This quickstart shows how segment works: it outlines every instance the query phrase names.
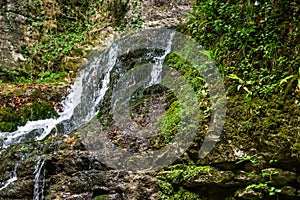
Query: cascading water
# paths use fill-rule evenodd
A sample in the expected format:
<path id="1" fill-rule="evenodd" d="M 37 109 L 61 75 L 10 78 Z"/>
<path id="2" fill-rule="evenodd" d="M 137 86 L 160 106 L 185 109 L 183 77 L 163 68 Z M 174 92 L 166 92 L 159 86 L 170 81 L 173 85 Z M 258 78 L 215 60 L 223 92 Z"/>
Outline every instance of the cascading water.
<path id="1" fill-rule="evenodd" d="M 1 184 L 2 186 L 1 188 L 0 186 L 0 191 L 4 189 L 13 182 L 17 180 L 17 168 L 19 163 L 16 163 L 16 164 L 12 173 L 12 177 L 8 180 Z"/>
<path id="2" fill-rule="evenodd" d="M 113 45 L 110 49 L 105 51 L 96 58 L 93 58 L 92 62 L 82 71 L 71 88 L 69 94 L 63 102 L 63 112 L 58 113 L 60 116 L 56 118 L 27 122 L 25 126 L 19 127 L 17 131 L 13 132 L 4 132 L 0 133 L 0 146 L 2 141 L 2 147 L 5 148 L 11 145 L 24 141 L 41 140 L 46 136 L 58 125 L 63 128 L 62 132 L 66 133 L 71 131 L 79 125 L 90 120 L 97 112 L 96 106 L 102 99 L 109 86 L 109 74 L 115 63 L 118 45 Z M 103 73 L 105 76 L 100 87 L 98 81 Z M 29 134 L 34 133 L 36 137 L 28 139 Z M 100 67 L 104 63 L 103 58 L 106 62 L 106 66 Z"/>
<path id="3" fill-rule="evenodd" d="M 41 181 L 41 172 L 45 162 L 45 159 L 39 159 L 36 166 L 35 167 L 34 175 L 35 173 L 34 185 L 34 195 L 33 200 L 37 200 L 44 199 L 44 192 L 45 176 Z M 43 175 L 45 175 L 44 173 Z"/>
<path id="4" fill-rule="evenodd" d="M 71 88 L 69 94 L 63 102 L 63 112 L 59 112 L 59 117 L 55 118 L 28 122 L 25 126 L 19 127 L 17 131 L 13 132 L 0 132 L 0 147 L 5 148 L 11 145 L 24 141 L 29 141 L 40 140 L 46 137 L 55 127 L 59 129 L 59 132 L 66 133 L 70 132 L 80 125 L 89 121 L 97 114 L 99 106 L 110 86 L 110 74 L 116 64 L 119 57 L 124 54 L 130 51 L 132 46 L 139 46 L 139 49 L 153 49 L 158 48 L 164 51 L 164 54 L 154 58 L 155 62 L 152 67 L 151 76 L 148 86 L 150 86 L 159 82 L 163 62 L 166 55 L 171 52 L 172 42 L 175 31 L 167 29 L 162 31 L 158 38 L 151 39 L 147 32 L 143 33 L 143 40 L 138 40 L 132 41 L 131 36 L 125 38 L 117 41 L 112 44 L 110 48 L 91 57 L 90 62 L 83 68 L 75 82 Z M 149 37 L 149 41 L 143 41 Z M 145 46 L 140 45 L 138 44 L 141 43 Z"/>
<path id="5" fill-rule="evenodd" d="M 50 133 L 53 128 L 59 123 L 65 120 L 66 120 L 70 119 L 73 113 L 75 108 L 80 102 L 80 97 L 82 90 L 82 76 L 79 76 L 74 84 L 71 88 L 69 95 L 68 95 L 63 103 L 64 111 L 59 113 L 60 117 L 55 119 L 55 118 L 48 119 L 35 121 L 30 121 L 25 124 L 25 126 L 20 127 L 19 126 L 17 131 L 13 132 L 1 132 L 0 135 L 0 143 L 2 139 L 2 147 L 5 148 L 13 144 L 19 143 L 19 142 L 28 140 L 26 136 L 30 133 L 38 134 L 37 135 L 33 140 L 35 139 L 40 140 L 38 139 L 43 139 L 46 135 Z"/>
<path id="6" fill-rule="evenodd" d="M 172 42 L 175 32 L 174 32 L 170 34 L 170 38 L 167 42 L 167 45 L 164 54 L 162 56 L 158 57 L 155 58 L 155 64 L 153 66 L 151 73 L 151 80 L 149 84 L 149 86 L 156 84 L 158 84 L 160 82 L 162 70 L 163 64 L 164 61 L 166 56 L 171 52 L 172 44 Z"/>

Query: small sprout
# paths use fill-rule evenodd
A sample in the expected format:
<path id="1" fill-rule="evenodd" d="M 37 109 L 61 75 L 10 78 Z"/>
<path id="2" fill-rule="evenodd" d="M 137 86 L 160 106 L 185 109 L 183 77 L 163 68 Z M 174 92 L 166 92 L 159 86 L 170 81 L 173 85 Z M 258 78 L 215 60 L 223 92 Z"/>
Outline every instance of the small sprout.
<path id="1" fill-rule="evenodd" d="M 28 147 L 24 146 L 23 145 L 20 149 L 20 152 L 25 153 L 28 149 Z"/>

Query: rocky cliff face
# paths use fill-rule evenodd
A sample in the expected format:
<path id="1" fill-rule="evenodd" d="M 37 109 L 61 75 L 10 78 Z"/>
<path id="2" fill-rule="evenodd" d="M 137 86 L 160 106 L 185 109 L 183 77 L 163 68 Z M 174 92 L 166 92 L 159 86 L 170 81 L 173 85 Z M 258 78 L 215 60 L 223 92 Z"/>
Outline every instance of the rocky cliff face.
<path id="1" fill-rule="evenodd" d="M 298 153 L 293 148 L 294 140 L 285 136 L 273 134 L 265 134 L 254 132 L 250 134 L 241 127 L 238 131 L 235 127 L 241 122 L 235 122 L 236 111 L 242 107 L 237 100 L 229 102 L 228 120 L 220 141 L 210 153 L 203 159 L 198 158 L 197 148 L 192 148 L 175 162 L 173 166 L 167 167 L 157 172 L 131 173 L 124 170 L 118 170 L 107 167 L 99 158 L 85 148 L 80 134 L 76 130 L 68 135 L 58 136 L 53 135 L 43 141 L 31 143 L 21 143 L 0 151 L 0 176 L 1 182 L 0 199 L 47 199 L 109 199 L 113 200 L 130 199 L 142 200 L 147 199 L 153 200 L 160 199 L 182 199 L 183 197 L 188 199 L 221 200 L 232 198 L 240 200 L 273 199 L 294 200 L 299 199 L 300 169 Z M 295 125 L 300 110 L 297 110 L 290 121 L 282 124 L 282 128 L 291 124 Z M 134 148 L 136 141 L 126 138 L 128 145 Z M 264 130 L 264 126 L 260 126 L 263 121 L 258 120 L 255 128 Z M 17 178 L 5 188 L 6 181 Z M 284 106 L 284 111 L 289 112 L 292 107 Z M 113 154 L 110 159 L 115 159 Z"/>
<path id="2" fill-rule="evenodd" d="M 201 137 L 197 138 L 190 149 L 172 165 L 157 172 L 131 173 L 124 170 L 112 169 L 108 167 L 86 149 L 79 134 L 75 131 L 67 135 L 61 135 L 57 129 L 46 140 L 29 143 L 22 143 L 12 146 L 7 149 L 0 149 L 0 199 L 92 199 L 99 200 L 110 199 L 155 200 L 160 198 L 165 199 L 194 199 L 211 200 L 236 199 L 240 200 L 275 199 L 296 200 L 300 198 L 300 171 L 299 118 L 300 114 L 299 107 L 295 103 L 298 97 L 292 96 L 284 100 L 275 95 L 274 101 L 258 99 L 252 99 L 251 104 L 246 103 L 243 96 L 235 98 L 232 97 L 228 102 L 227 118 L 223 134 L 213 150 L 204 159 L 199 159 L 198 152 L 202 141 Z M 110 10 L 112 14 L 106 14 L 107 22 L 106 26 L 94 26 L 91 34 L 100 35 L 102 40 L 108 37 L 118 34 L 121 30 L 114 30 L 113 24 L 118 24 L 120 29 L 124 29 L 136 26 L 140 28 L 171 27 L 184 23 L 185 11 L 191 11 L 191 2 L 183 0 L 160 0 L 138 1 L 103 1 L 103 7 L 109 8 L 110 3 L 116 3 L 122 11 L 120 13 Z M 24 18 L 27 14 L 21 5 L 27 2 L 21 0 L 8 0 L 0 2 L 1 9 L 0 18 L 0 43 L 1 47 L 0 62 L 1 67 L 14 68 L 18 67 L 22 60 L 21 49 L 25 37 L 23 32 Z M 0 99 L 0 103 L 7 105 L 14 104 L 17 110 L 21 107 L 21 101 L 28 101 L 26 94 L 35 98 L 36 88 L 28 88 L 19 94 L 22 98 L 17 97 L 13 92 Z M 122 138 L 113 131 L 107 134 L 112 139 L 129 148 L 134 148 L 139 145 L 137 141 Z M 42 96 L 35 99 L 37 104 L 41 101 L 49 101 L 58 102 L 58 98 L 53 99 L 44 88 Z M 85 48 L 90 49 L 101 49 L 106 44 L 99 42 Z M 80 4 L 80 1 L 68 1 L 71 5 Z M 48 0 L 49 4 L 60 2 Z M 53 23 L 53 28 L 57 29 L 57 24 Z M 148 100 L 146 107 L 151 106 Z M 258 111 L 255 115 L 253 110 Z"/>
<path id="3" fill-rule="evenodd" d="M 187 15 L 187 12 L 192 12 L 192 1 L 190 0 L 174 0 L 170 1 L 162 0 L 151 0 L 147 1 L 141 1 L 142 15 L 144 18 L 145 22 L 143 25 L 144 28 L 150 28 L 169 27 L 174 27 L 186 22 L 185 20 Z"/>
<path id="4" fill-rule="evenodd" d="M 62 14 L 63 10 L 58 7 L 64 3 L 57 1 L 39 1 L 35 2 L 28 0 L 5 0 L 0 2 L 0 34 L 0 46 L 1 50 L 0 55 L 0 68 L 16 69 L 25 67 L 25 60 L 28 52 L 24 52 L 25 47 L 32 45 L 43 31 L 40 29 L 34 31 L 34 23 L 40 23 L 40 27 L 47 28 L 49 25 L 49 30 L 43 34 L 48 34 L 48 31 L 59 30 L 59 26 L 63 29 L 64 24 L 59 24 L 56 20 L 57 18 L 76 19 L 78 16 L 67 16 L 68 13 Z M 118 1 L 95 1 L 94 8 L 99 9 L 99 13 L 96 12 L 93 16 L 89 16 L 92 21 L 97 21 L 90 33 L 101 33 L 96 37 L 103 42 L 103 36 L 112 33 L 117 36 L 119 31 L 112 31 L 116 26 L 126 27 L 129 29 L 137 28 L 148 28 L 173 27 L 183 22 L 186 16 L 186 12 L 191 12 L 192 0 L 186 0 L 182 1 L 178 0 L 169 1 L 159 0 L 142 1 L 136 0 L 128 0 L 126 1 L 120 0 Z M 71 8 L 81 3 L 72 2 L 64 4 Z M 81 6 L 92 6 L 83 1 Z M 95 49 L 95 46 L 89 46 L 88 49 Z M 43 14 L 47 17 L 42 18 Z"/>
<path id="5" fill-rule="evenodd" d="M 48 139 L 48 142 L 41 142 L 34 144 L 23 144 L 14 146 L 14 147 L 1 152 L 1 172 L 0 176 L 1 180 L 7 180 L 13 176 L 13 171 L 16 169 L 17 180 L 13 182 L 6 188 L 0 191 L 0 199 L 33 199 L 68 199 L 109 199 L 113 200 L 130 199 L 157 199 L 158 188 L 155 181 L 155 173 L 136 174 L 108 168 L 90 154 L 84 147 L 76 135 L 70 135 L 65 138 Z"/>
<path id="6" fill-rule="evenodd" d="M 19 64 L 20 61 L 24 61 L 24 58 L 21 53 L 22 53 L 21 45 L 24 43 L 24 38 L 23 27 L 21 26 L 25 24 L 25 17 L 27 14 L 24 8 L 24 4 L 26 0 L 5 0 L 0 2 L 0 11 L 1 9 L 0 16 L 0 53 L 0 68 L 16 68 Z"/>
<path id="7" fill-rule="evenodd" d="M 76 135 L 52 137 L 46 141 L 15 145 L 7 149 L 0 149 L 1 164 L 0 169 L 0 199 L 110 199 L 158 199 L 158 187 L 155 177 L 157 172 L 146 172 L 141 174 L 111 169 L 89 154 Z M 53 19 L 62 15 L 58 6 L 63 2 L 57 1 L 8 0 L 0 2 L 1 11 L 0 16 L 0 45 L 1 49 L 0 56 L 0 69 L 16 70 L 25 67 L 22 48 L 27 45 L 31 45 L 36 42 L 43 29 L 35 30 L 35 25 L 40 22 L 40 27 L 48 28 L 52 31 L 61 28 Z M 96 24 L 90 34 L 98 34 L 97 38 L 103 42 L 104 38 L 119 34 L 120 30 L 114 30 L 116 25 L 130 30 L 137 28 L 145 28 L 172 27 L 179 25 L 186 15 L 185 11 L 191 11 L 192 3 L 188 1 L 139 1 L 132 0 L 128 1 L 105 1 L 101 2 L 101 8 L 106 11 L 102 16 L 96 16 L 93 20 L 105 19 L 106 25 Z M 45 101 L 50 104 L 57 103 L 59 95 L 56 90 L 51 94 L 51 87 L 47 86 L 41 88 L 34 86 L 24 88 L 7 90 L 1 87 L 3 90 L 1 102 L 5 108 L 13 110 L 20 110 L 33 102 L 38 105 Z M 88 51 L 105 47 L 106 43 L 96 42 L 94 46 L 87 46 Z M 70 8 L 82 3 L 75 1 L 67 4 Z M 43 21 L 35 17 L 39 14 L 48 16 Z M 26 25 L 26 19 L 37 20 L 32 22 Z M 39 10 L 34 8 L 42 8 L 42 12 L 38 14 Z M 7 121 L 7 117 L 0 120 Z M 30 52 L 35 54 L 41 52 Z M 38 97 L 34 96 L 37 92 Z"/>

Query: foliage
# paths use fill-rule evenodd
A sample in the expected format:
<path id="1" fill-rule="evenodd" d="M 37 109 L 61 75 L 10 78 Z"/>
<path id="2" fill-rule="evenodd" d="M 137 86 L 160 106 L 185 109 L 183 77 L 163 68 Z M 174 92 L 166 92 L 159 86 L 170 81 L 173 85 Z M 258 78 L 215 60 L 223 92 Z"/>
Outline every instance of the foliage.
<path id="1" fill-rule="evenodd" d="M 178 101 L 173 102 L 170 107 L 166 112 L 166 115 L 163 117 L 158 120 L 160 120 L 162 124 L 161 129 L 161 135 L 164 137 L 163 144 L 166 144 L 170 142 L 176 134 L 178 131 L 176 130 L 180 127 L 178 127 L 181 120 L 181 114 L 182 114 L 180 106 L 178 103 Z"/>
<path id="2" fill-rule="evenodd" d="M 41 73 L 39 72 L 46 73 L 47 71 L 54 73 L 68 71 L 76 69 L 76 62 L 78 62 L 77 56 L 83 56 L 81 47 L 86 41 L 87 37 L 87 33 L 94 25 L 90 18 L 96 13 L 95 8 L 102 2 L 98 0 L 90 1 L 83 1 L 79 2 L 68 1 L 64 3 L 57 1 L 51 1 L 35 0 L 25 4 L 26 9 L 33 15 L 26 17 L 27 26 L 27 30 L 31 35 L 31 44 L 25 45 L 23 47 L 23 54 L 27 59 L 29 70 L 36 69 L 36 74 Z"/>
<path id="3" fill-rule="evenodd" d="M 242 88 L 249 96 L 258 96 L 263 98 L 267 98 L 274 93 L 283 92 L 291 93 L 296 86 L 295 86 L 298 75 L 298 70 L 300 62 L 299 51 L 299 39 L 300 35 L 299 26 L 300 21 L 299 17 L 299 2 L 294 2 L 283 0 L 274 2 L 270 1 L 220 1 L 206 0 L 204 1 L 198 1 L 193 13 L 188 14 L 190 21 L 187 25 L 185 32 L 193 37 L 208 50 L 214 52 L 215 61 L 230 84 L 230 91 L 233 92 Z M 234 84 L 230 79 L 235 82 Z"/>
<path id="4" fill-rule="evenodd" d="M 182 187 L 180 187 L 178 191 L 171 196 L 167 195 L 161 194 L 160 199 L 165 200 L 180 200 L 178 199 L 183 200 L 201 200 L 200 195 L 194 192 L 189 191 L 185 189 Z"/>
<path id="5" fill-rule="evenodd" d="M 252 184 L 248 186 L 247 187 L 247 188 L 260 189 L 267 189 L 270 196 L 272 196 L 276 194 L 276 193 L 280 193 L 281 191 L 281 189 L 279 189 L 273 186 L 269 186 L 270 181 L 269 183 L 269 181 L 265 182 L 256 184 Z"/>
<path id="6" fill-rule="evenodd" d="M 57 117 L 58 115 L 54 109 L 52 108 L 51 104 L 45 102 L 45 103 L 38 104 L 40 103 L 33 103 L 23 106 L 19 109 L 15 110 L 9 107 L 5 108 L 2 108 L 0 112 L 0 131 L 7 132 L 11 132 L 16 130 L 18 126 L 20 126 L 25 125 L 27 121 L 32 121 L 50 118 L 53 117 Z"/>
<path id="7" fill-rule="evenodd" d="M 26 11 L 25 20 L 26 24 L 22 27 L 24 30 L 26 39 L 21 48 L 23 57 L 27 60 L 16 70 L 9 71 L 5 70 L 1 70 L 0 79 L 4 82 L 10 82 L 23 84 L 28 83 L 58 81 L 64 81 L 67 73 L 77 71 L 79 67 L 83 64 L 83 58 L 106 37 L 108 31 L 101 32 L 109 27 L 122 26 L 125 21 L 124 16 L 129 8 L 129 1 L 118 0 L 114 1 L 92 0 L 85 0 L 81 1 L 75 0 L 69 0 L 65 1 L 57 0 L 29 0 L 20 5 Z M 142 22 L 138 16 L 137 22 L 132 22 L 132 26 L 140 26 Z M 47 81 L 40 74 L 52 73 L 46 76 Z M 10 78 L 5 78 L 7 74 Z M 4 9 L 0 12 L 6 12 Z M 75 72 L 69 75 L 75 75 Z"/>
<path id="8" fill-rule="evenodd" d="M 287 154 L 292 150 L 291 156 L 299 157 L 300 148 L 299 141 L 299 122 L 300 70 L 299 43 L 300 33 L 299 29 L 300 25 L 300 5 L 298 1 L 281 0 L 277 1 L 228 1 L 198 0 L 193 12 L 189 14 L 189 22 L 177 28 L 193 38 L 207 50 L 207 55 L 214 60 L 223 76 L 229 97 L 227 117 L 224 132 L 228 134 L 223 138 L 235 141 L 237 145 L 246 146 L 242 143 L 246 141 L 259 151 L 269 147 L 268 151 L 275 154 L 269 164 L 274 165 L 278 155 Z M 169 171 L 160 173 L 158 177 L 163 197 L 167 196 L 171 198 L 178 189 L 178 185 L 188 185 L 188 180 L 183 178 L 183 174 L 187 167 L 183 168 L 169 167 Z M 263 172 L 259 175 L 265 180 L 248 186 L 253 189 L 259 190 L 272 196 L 281 191 L 271 184 L 271 177 L 279 172 Z M 240 168 L 246 163 L 258 168 L 262 166 L 265 158 L 256 155 L 240 158 L 236 163 Z M 169 55 L 174 66 L 181 66 L 176 70 L 185 69 L 181 61 L 175 60 L 174 55 Z M 278 152 L 271 150 L 275 145 L 280 149 L 289 149 L 286 151 Z M 224 149 L 217 149 L 220 153 Z M 249 173 L 249 177 L 254 175 Z M 191 175 L 194 173 L 186 172 Z M 207 163 L 204 161 L 198 163 Z"/>
<path id="9" fill-rule="evenodd" d="M 254 164 L 258 162 L 258 160 L 262 159 L 262 156 L 252 155 L 254 156 L 250 156 L 239 158 L 239 161 L 235 163 L 237 164 L 247 161 L 249 161 Z"/>
<path id="10" fill-rule="evenodd" d="M 162 198 L 160 199 L 200 199 L 200 195 L 196 193 L 183 188 L 184 187 L 177 187 L 180 185 L 185 182 L 193 181 L 195 179 L 200 175 L 209 175 L 211 170 L 213 170 L 213 168 L 209 166 L 197 166 L 191 163 L 190 165 L 177 164 L 169 167 L 159 173 L 157 179 L 158 177 L 157 182 L 160 188 L 161 193 L 160 197 Z"/>
<path id="11" fill-rule="evenodd" d="M 204 80 L 197 70 L 191 64 L 174 53 L 172 53 L 168 55 L 167 54 L 164 64 L 165 65 L 178 71 L 192 87 L 199 101 L 199 107 L 202 111 L 199 114 L 203 119 L 208 118 L 210 113 L 210 99 L 209 99 L 207 87 Z M 160 133 L 164 138 L 162 142 L 163 145 L 168 144 L 174 137 L 178 132 L 180 128 L 180 124 L 182 115 L 185 111 L 183 105 L 181 105 L 178 99 L 174 100 L 174 94 L 167 97 L 169 106 L 167 106 L 167 110 L 164 116 L 159 119 L 159 121 L 161 124 L 161 128 Z M 205 119 L 201 122 L 205 123 Z"/>
<path id="12" fill-rule="evenodd" d="M 26 70 L 27 69 L 14 70 L 7 68 L 2 68 L 4 69 L 0 69 L 0 76 L 1 78 L 0 83 L 7 83 L 7 82 L 15 84 L 22 84 L 43 83 L 51 83 L 63 81 L 67 74 L 65 71 L 59 72 L 49 72 L 51 71 L 40 72 L 36 71 L 34 72 Z"/>
<path id="13" fill-rule="evenodd" d="M 273 186 L 269 186 L 271 185 L 272 176 L 277 174 L 280 173 L 276 170 L 271 170 L 267 171 L 263 171 L 259 174 L 264 178 L 266 177 L 270 180 L 258 183 L 254 183 L 250 185 L 247 186 L 247 188 L 267 190 L 270 196 L 272 196 L 276 194 L 281 192 L 281 190 Z"/>

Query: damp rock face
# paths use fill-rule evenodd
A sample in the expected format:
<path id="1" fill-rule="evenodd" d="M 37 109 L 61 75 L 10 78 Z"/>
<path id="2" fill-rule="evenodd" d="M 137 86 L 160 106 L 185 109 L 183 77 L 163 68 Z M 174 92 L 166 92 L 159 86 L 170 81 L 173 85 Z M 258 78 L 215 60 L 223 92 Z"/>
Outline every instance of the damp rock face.
<path id="1" fill-rule="evenodd" d="M 12 148 L 1 151 L 1 159 L 6 161 L 1 163 L 0 169 L 6 169 L 0 173 L 1 182 L 9 179 L 17 164 L 16 171 L 17 180 L 11 183 L 5 188 L 0 190 L 0 199 L 30 199 L 34 198 L 43 199 L 112 199 L 157 199 L 158 188 L 155 179 L 155 173 L 151 172 L 141 174 L 135 173 L 129 173 L 124 170 L 115 170 L 107 167 L 85 150 L 78 137 L 74 135 L 68 138 L 61 137 L 54 140 L 49 138 L 47 142 L 36 144 L 23 144 L 17 145 Z"/>
<path id="2" fill-rule="evenodd" d="M 24 4 L 27 0 L 5 0 L 0 2 L 0 34 L 0 68 L 9 68 L 11 69 L 16 67 L 19 61 L 24 61 L 24 58 L 21 53 L 21 46 L 24 41 L 24 35 L 22 29 L 22 25 L 24 25 L 26 12 L 24 8 Z"/>
<path id="3" fill-rule="evenodd" d="M 38 38 L 38 32 L 30 32 L 32 28 L 29 24 L 42 23 L 46 28 L 47 20 L 41 22 L 34 15 L 35 10 L 30 10 L 29 7 L 35 4 L 46 6 L 41 14 L 48 14 L 49 19 L 55 15 L 55 11 L 52 12 L 48 7 L 61 4 L 61 1 L 38 1 L 34 2 L 27 0 L 5 0 L 0 2 L 0 69 L 9 69 L 14 70 L 24 66 L 28 55 L 22 55 L 24 49 Z M 163 0 L 137 1 L 139 0 L 120 0 L 116 1 L 100 1 L 97 5 L 101 7 L 105 11 L 101 11 L 109 25 L 99 29 L 100 30 L 104 29 L 106 33 L 103 33 L 104 35 L 110 32 L 113 27 L 115 26 L 123 27 L 130 26 L 129 29 L 140 28 L 150 28 L 173 27 L 185 22 L 186 12 L 191 12 L 193 4 L 191 0 L 175 0 L 171 1 Z M 69 6 L 81 4 L 77 1 L 69 1 L 71 3 L 65 2 L 65 6 Z M 56 28 L 60 26 L 59 24 L 52 24 Z M 39 9 L 38 6 L 33 9 Z"/>
<path id="4" fill-rule="evenodd" d="M 172 165 L 164 167 L 157 172 L 151 171 L 135 173 L 131 173 L 123 169 L 113 169 L 106 165 L 101 158 L 88 151 L 82 140 L 85 139 L 76 130 L 68 135 L 52 136 L 45 140 L 31 143 L 20 143 L 9 148 L 0 150 L 0 172 L 1 188 L 13 177 L 18 178 L 0 190 L 0 199 L 31 199 L 35 197 L 42 199 L 121 199 L 134 199 L 139 200 L 148 199 L 155 200 L 165 196 L 175 199 L 193 199 L 224 200 L 229 198 L 239 200 L 272 199 L 295 200 L 299 199 L 299 182 L 300 178 L 299 158 L 287 152 L 275 152 L 275 146 L 261 146 L 254 140 L 243 134 L 237 139 L 225 133 L 212 151 L 204 158 L 197 161 L 192 158 L 192 151 L 188 152 Z M 292 145 L 288 141 L 276 139 L 270 135 L 262 135 L 264 143 L 280 145 Z M 117 158 L 115 154 L 111 153 L 111 159 Z M 104 155 L 106 150 L 98 152 Z M 126 140 L 131 144 L 135 141 Z M 225 127 L 226 132 L 231 127 Z M 248 143 L 244 142 L 247 138 Z"/>
<path id="5" fill-rule="evenodd" d="M 214 148 L 206 157 L 199 159 L 198 153 L 202 137 L 196 138 L 192 148 L 170 166 L 159 170 L 159 172 L 130 173 L 125 170 L 113 169 L 103 163 L 101 159 L 92 155 L 82 143 L 82 139 L 76 131 L 67 135 L 61 135 L 54 133 L 43 141 L 17 144 L 7 149 L 0 149 L 0 199 L 118 199 L 146 199 L 155 200 L 161 197 L 168 199 L 195 199 L 212 200 L 235 199 L 240 200 L 271 199 L 281 199 L 296 200 L 300 198 L 299 121 L 300 112 L 298 106 L 293 103 L 298 99 L 291 97 L 282 103 L 274 96 L 274 102 L 263 99 L 253 99 L 253 105 L 263 105 L 260 109 L 258 114 L 251 114 L 251 110 L 243 99 L 230 99 L 228 105 L 227 119 L 223 133 L 219 141 Z M 17 60 L 22 60 L 19 54 L 22 41 L 22 33 L 20 26 L 23 22 L 22 1 L 7 1 L 0 1 L 1 10 L 1 30 L 5 34 L 0 34 L 1 56 L 0 64 L 4 64 L 8 67 L 13 67 Z M 144 18 L 144 28 L 159 27 L 171 27 L 183 22 L 179 20 L 190 7 L 190 2 L 177 0 L 169 1 L 163 0 L 133 1 L 115 1 L 123 4 L 136 2 L 124 15 L 130 18 L 134 17 L 131 12 L 133 8 L 138 8 Z M 111 140 L 120 141 L 119 146 L 124 145 L 130 151 L 139 143 L 131 138 L 124 138 L 112 131 L 107 134 Z M 35 99 L 54 102 L 59 100 L 51 98 L 56 95 L 45 95 L 45 90 L 41 90 L 43 94 L 36 93 L 34 88 L 27 88 L 26 92 L 20 91 L 21 96 L 26 95 Z M 27 103 L 26 97 L 17 99 L 14 94 L 0 98 L 1 105 L 13 104 L 17 110 L 21 101 Z M 110 153 L 111 159 L 116 159 L 116 154 Z M 100 154 L 107 155 L 104 149 Z M 10 24 L 8 19 L 16 22 Z M 146 105 L 151 107 L 149 100 Z M 159 138 L 153 144 L 159 143 Z M 139 115 L 146 116 L 146 112 Z M 143 107 L 138 107 L 143 112 Z M 252 120 L 248 120 L 250 114 Z"/>
<path id="6" fill-rule="evenodd" d="M 182 23 L 185 23 L 184 18 L 186 18 L 186 12 L 192 12 L 193 3 L 192 0 L 174 0 L 170 1 L 166 0 L 151 0 L 147 1 L 142 1 L 141 4 L 142 11 L 142 15 L 144 18 L 144 22 L 143 27 L 146 28 L 154 28 L 169 27 L 173 27 L 178 25 Z"/>

